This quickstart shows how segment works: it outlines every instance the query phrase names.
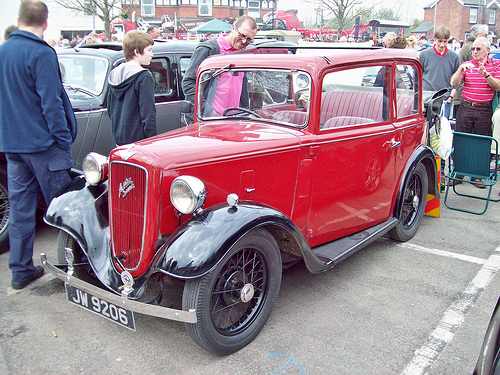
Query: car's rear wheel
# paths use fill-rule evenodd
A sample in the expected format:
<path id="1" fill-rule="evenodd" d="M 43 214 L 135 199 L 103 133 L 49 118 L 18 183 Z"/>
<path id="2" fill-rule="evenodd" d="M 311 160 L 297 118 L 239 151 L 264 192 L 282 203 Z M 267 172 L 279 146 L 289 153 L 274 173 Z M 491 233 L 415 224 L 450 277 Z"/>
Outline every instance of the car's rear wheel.
<path id="1" fill-rule="evenodd" d="M 0 172 L 0 253 L 3 253 L 9 250 L 8 228 L 9 224 L 9 217 L 10 207 L 8 197 L 7 176 Z"/>
<path id="2" fill-rule="evenodd" d="M 258 229 L 249 233 L 235 243 L 224 257 L 212 271 L 200 278 L 186 281 L 183 297 L 183 310 L 196 309 L 197 323 L 191 324 L 186 324 L 186 329 L 196 343 L 201 347 L 218 355 L 225 355 L 233 353 L 251 342 L 261 330 L 269 316 L 280 289 L 282 268 L 280 252 L 275 240 L 265 229 Z"/>
<path id="3" fill-rule="evenodd" d="M 389 234 L 392 238 L 398 241 L 406 241 L 412 238 L 417 231 L 422 220 L 425 210 L 428 186 L 427 172 L 425 168 L 422 164 L 419 164 L 408 178 L 400 208 L 399 221 L 396 227 L 391 230 Z"/>

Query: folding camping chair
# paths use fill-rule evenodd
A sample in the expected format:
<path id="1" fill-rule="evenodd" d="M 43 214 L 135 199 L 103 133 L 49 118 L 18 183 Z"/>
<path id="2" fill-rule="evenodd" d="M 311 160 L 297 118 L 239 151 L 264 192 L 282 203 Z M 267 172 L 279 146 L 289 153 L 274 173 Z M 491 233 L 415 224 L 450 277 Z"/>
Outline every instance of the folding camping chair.
<path id="1" fill-rule="evenodd" d="M 491 194 L 493 186 L 497 181 L 497 170 L 490 171 L 491 155 L 491 149 L 495 150 L 494 157 L 496 166 L 498 163 L 498 141 L 492 137 L 466 133 L 454 132 L 454 148 L 450 160 L 451 162 L 449 174 L 445 175 L 448 177 L 444 202 L 445 206 L 451 209 L 479 215 L 484 214 L 488 207 L 490 201 L 498 202 L 500 199 L 492 199 Z M 447 201 L 450 185 L 452 185 L 453 190 L 457 195 L 486 201 L 485 206 L 483 211 L 474 211 L 450 206 Z M 487 197 L 456 192 L 456 186 L 458 182 L 480 185 L 484 185 L 488 190 Z M 481 179 L 485 182 L 472 181 L 473 178 Z"/>

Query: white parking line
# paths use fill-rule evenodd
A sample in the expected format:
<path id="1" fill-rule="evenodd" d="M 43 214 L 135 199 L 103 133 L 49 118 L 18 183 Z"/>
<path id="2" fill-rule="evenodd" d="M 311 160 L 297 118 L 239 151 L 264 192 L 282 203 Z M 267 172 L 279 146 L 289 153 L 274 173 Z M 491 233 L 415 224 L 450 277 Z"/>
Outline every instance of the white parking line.
<path id="1" fill-rule="evenodd" d="M 430 335 L 424 344 L 416 350 L 414 356 L 402 372 L 401 375 L 423 375 L 429 370 L 444 349 L 452 340 L 456 331 L 462 324 L 468 311 L 472 308 L 484 289 L 489 285 L 500 268 L 500 247 L 495 250 L 487 260 L 482 259 L 435 249 L 430 249 L 416 245 L 410 244 L 403 243 L 396 245 L 398 246 L 451 258 L 458 259 L 483 265 L 474 278 L 461 295 L 459 299 L 452 304 L 446 311 L 438 325 Z"/>
<path id="2" fill-rule="evenodd" d="M 470 256 L 441 250 L 436 249 L 432 249 L 409 243 L 398 243 L 397 246 L 399 247 L 403 247 L 423 252 L 446 257 L 465 261 L 478 264 L 484 264 L 487 260 L 480 258 Z M 500 248 L 496 250 L 497 252 Z"/>

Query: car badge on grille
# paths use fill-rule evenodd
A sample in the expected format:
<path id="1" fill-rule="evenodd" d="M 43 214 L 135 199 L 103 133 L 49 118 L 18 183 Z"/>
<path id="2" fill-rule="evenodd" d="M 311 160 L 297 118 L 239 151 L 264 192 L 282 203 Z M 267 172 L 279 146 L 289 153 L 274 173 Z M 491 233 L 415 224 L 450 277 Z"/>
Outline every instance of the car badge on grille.
<path id="1" fill-rule="evenodd" d="M 130 144 L 132 145 L 129 145 L 125 148 L 119 151 L 119 153 L 120 157 L 124 160 L 128 160 L 129 158 L 135 154 L 136 153 L 130 150 L 136 145 L 134 144 Z"/>
<path id="2" fill-rule="evenodd" d="M 125 198 L 125 197 L 131 190 L 135 188 L 135 186 L 133 182 L 131 177 L 130 177 L 126 179 L 119 185 L 119 193 L 118 198 Z"/>

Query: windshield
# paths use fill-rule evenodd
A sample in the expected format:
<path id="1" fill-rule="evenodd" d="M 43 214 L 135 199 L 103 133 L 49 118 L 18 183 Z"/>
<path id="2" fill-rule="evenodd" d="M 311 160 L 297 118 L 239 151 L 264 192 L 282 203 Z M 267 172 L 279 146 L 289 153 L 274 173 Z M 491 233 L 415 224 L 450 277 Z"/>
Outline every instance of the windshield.
<path id="1" fill-rule="evenodd" d="M 217 119 L 228 117 L 232 118 L 259 119 L 272 121 L 296 127 L 302 127 L 306 125 L 309 117 L 309 100 L 311 85 L 311 78 L 307 73 L 288 70 L 266 69 L 253 70 L 232 68 L 232 63 L 220 69 L 202 72 L 200 78 L 198 116 L 202 120 Z"/>
<path id="2" fill-rule="evenodd" d="M 107 74 L 108 66 L 108 62 L 106 59 L 92 56 L 72 55 L 59 55 L 58 57 L 63 83 L 71 88 L 77 89 L 81 89 L 95 95 L 100 95 L 103 90 Z"/>

